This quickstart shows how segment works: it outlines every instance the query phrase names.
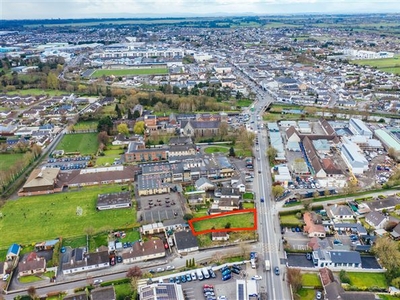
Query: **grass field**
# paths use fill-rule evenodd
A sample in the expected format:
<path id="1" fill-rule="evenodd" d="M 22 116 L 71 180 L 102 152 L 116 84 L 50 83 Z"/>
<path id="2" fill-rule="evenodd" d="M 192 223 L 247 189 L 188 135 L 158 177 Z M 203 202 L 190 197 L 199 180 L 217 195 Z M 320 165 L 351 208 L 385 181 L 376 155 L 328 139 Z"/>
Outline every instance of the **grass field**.
<path id="1" fill-rule="evenodd" d="M 378 68 L 379 70 L 390 73 L 400 74 L 400 56 L 396 56 L 392 58 L 378 59 L 354 60 L 351 62 L 358 65 L 366 65 Z"/>
<path id="2" fill-rule="evenodd" d="M 315 298 L 316 292 L 312 289 L 306 289 L 302 288 L 298 293 L 299 298 L 297 299 L 306 300 L 314 300 Z"/>
<path id="3" fill-rule="evenodd" d="M 204 152 L 208 154 L 216 153 L 220 152 L 218 153 L 228 153 L 229 151 L 229 147 L 221 146 L 209 146 L 211 147 L 206 147 L 204 150 Z"/>
<path id="4" fill-rule="evenodd" d="M 346 272 L 350 280 L 350 284 L 353 286 L 357 286 L 359 288 L 367 287 L 372 287 L 387 288 L 387 284 L 386 280 L 385 275 L 384 273 L 374 273 L 354 272 Z"/>
<path id="5" fill-rule="evenodd" d="M 124 153 L 124 149 L 120 146 L 107 146 L 107 150 L 104 151 L 105 156 L 101 156 L 97 157 L 96 161 L 96 165 L 99 166 L 112 165 L 116 158 L 120 158 L 122 153 Z"/>
<path id="6" fill-rule="evenodd" d="M 243 100 L 239 100 L 236 102 L 236 106 L 245 107 L 246 107 L 250 106 L 253 102 L 252 100 L 246 99 L 241 99 Z"/>
<path id="7" fill-rule="evenodd" d="M 321 287 L 322 285 L 317 273 L 306 273 L 302 274 L 302 282 L 303 286 L 312 287 Z"/>
<path id="8" fill-rule="evenodd" d="M 62 139 L 55 149 L 59 150 L 63 150 L 66 152 L 79 152 L 83 155 L 89 155 L 97 153 L 98 146 L 97 133 L 79 133 L 77 134 L 72 134 L 64 135 Z"/>
<path id="9" fill-rule="evenodd" d="M 0 220 L 0 231 L 5 233 L 0 240 L 0 249 L 8 248 L 11 243 L 28 244 L 58 237 L 64 238 L 82 236 L 87 228 L 92 227 L 95 233 L 105 230 L 105 228 L 124 228 L 136 226 L 136 213 L 135 209 L 122 209 L 103 211 L 96 211 L 95 206 L 98 194 L 116 192 L 121 191 L 121 186 L 117 185 L 110 185 L 106 186 L 87 187 L 80 190 L 46 195 L 25 197 L 14 201 L 7 201 L 1 209 L 3 216 Z M 78 205 L 83 209 L 83 214 L 79 217 L 76 213 Z"/>
<path id="10" fill-rule="evenodd" d="M 230 223 L 232 228 L 249 228 L 254 226 L 254 213 L 244 213 L 240 214 L 216 217 L 210 219 L 200 220 L 192 223 L 196 232 L 211 229 L 225 229 L 226 224 Z"/>
<path id="11" fill-rule="evenodd" d="M 116 295 L 116 299 L 119 300 L 129 299 L 131 297 L 127 297 L 130 296 L 132 293 L 132 288 L 130 283 L 126 283 L 122 284 L 118 284 L 114 285 L 114 287 Z"/>
<path id="12" fill-rule="evenodd" d="M 126 69 L 106 70 L 108 69 L 96 70 L 91 76 L 96 78 L 104 75 L 107 76 L 115 75 L 113 76 L 118 76 L 139 75 L 148 75 L 163 74 L 167 74 L 168 72 L 167 68 L 147 68 L 145 69 Z"/>
<path id="13" fill-rule="evenodd" d="M 94 121 L 82 121 L 84 122 L 79 122 L 74 125 L 73 124 L 73 128 L 77 131 L 82 130 L 96 130 L 97 128 L 98 122 Z"/>
<path id="14" fill-rule="evenodd" d="M 301 220 L 298 219 L 295 214 L 290 214 L 292 215 L 280 215 L 280 223 L 283 224 L 287 226 L 298 226 L 302 224 Z"/>
<path id="15" fill-rule="evenodd" d="M 23 154 L 19 153 L 15 154 L 0 154 L 0 171 L 2 171 L 9 170 L 11 166 L 13 166 L 14 165 L 16 161 L 20 160 L 23 156 Z"/>
<path id="16" fill-rule="evenodd" d="M 68 93 L 64 91 L 55 90 L 51 90 L 33 89 L 26 89 L 24 90 L 19 90 L 15 91 L 7 92 L 7 94 L 28 95 L 34 95 L 32 96 L 41 95 L 45 95 L 49 94 L 50 96 L 54 96 L 66 94 Z"/>

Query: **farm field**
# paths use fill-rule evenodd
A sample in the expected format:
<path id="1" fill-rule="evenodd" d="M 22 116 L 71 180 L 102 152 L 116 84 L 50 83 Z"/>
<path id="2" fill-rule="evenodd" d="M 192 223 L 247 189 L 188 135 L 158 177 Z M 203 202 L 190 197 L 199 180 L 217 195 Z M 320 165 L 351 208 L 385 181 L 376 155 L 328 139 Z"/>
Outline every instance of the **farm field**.
<path id="1" fill-rule="evenodd" d="M 97 211 L 95 207 L 98 194 L 116 192 L 121 191 L 121 185 L 109 185 L 105 186 L 88 187 L 73 191 L 46 195 L 24 197 L 14 201 L 7 201 L 1 210 L 3 216 L 0 220 L 0 232 L 7 232 L 0 240 L 0 249 L 8 248 L 12 243 L 24 244 L 28 244 L 58 237 L 68 238 L 84 235 L 87 228 L 94 228 L 94 234 L 110 228 L 122 228 L 133 227 L 137 225 L 135 208 L 125 209 L 101 211 Z M 82 207 L 82 216 L 77 215 L 77 207 Z"/>
<path id="2" fill-rule="evenodd" d="M 22 158 L 24 154 L 20 153 L 15 153 L 11 154 L 0 154 L 0 171 L 5 171 L 10 169 L 10 167 L 14 165 L 16 161 L 20 160 Z"/>
<path id="3" fill-rule="evenodd" d="M 56 96 L 66 94 L 66 92 L 65 91 L 55 90 L 51 90 L 33 89 L 27 89 L 23 90 L 13 91 L 7 92 L 7 94 L 16 95 L 31 95 L 35 96 L 40 95 L 45 95 L 49 94 L 51 96 Z"/>
<path id="4" fill-rule="evenodd" d="M 380 70 L 385 72 L 392 73 L 400 74 L 400 59 L 399 61 L 400 56 L 396 56 L 392 58 L 378 59 L 373 59 L 357 60 L 353 60 L 352 63 L 354 64 L 361 65 L 365 65 L 378 68 Z"/>
<path id="5" fill-rule="evenodd" d="M 255 217 L 253 212 L 244 212 L 242 213 L 233 214 L 231 215 L 213 216 L 200 220 L 194 220 L 192 224 L 195 231 L 198 232 L 206 230 L 222 230 L 227 228 L 227 224 L 231 224 L 229 228 L 250 228 L 254 226 Z"/>
<path id="6" fill-rule="evenodd" d="M 59 150 L 63 150 L 66 152 L 80 152 L 81 155 L 89 155 L 97 153 L 98 146 L 97 133 L 79 133 L 77 134 L 69 134 L 64 135 L 62 139 L 55 149 Z"/>
<path id="7" fill-rule="evenodd" d="M 100 70 L 96 70 L 92 75 L 92 77 L 96 77 L 95 78 L 103 76 L 103 75 L 108 76 L 114 75 L 115 76 L 140 75 L 146 75 L 163 74 L 167 74 L 168 72 L 167 68 L 148 68 L 146 69 L 126 69 L 106 70 L 108 69 Z"/>

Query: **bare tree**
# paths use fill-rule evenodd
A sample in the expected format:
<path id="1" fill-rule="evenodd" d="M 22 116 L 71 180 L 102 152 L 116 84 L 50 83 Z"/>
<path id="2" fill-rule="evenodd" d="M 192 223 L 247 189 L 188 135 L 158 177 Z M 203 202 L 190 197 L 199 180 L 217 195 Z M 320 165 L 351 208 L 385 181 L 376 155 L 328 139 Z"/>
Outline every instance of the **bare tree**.
<path id="1" fill-rule="evenodd" d="M 32 298 L 30 299 L 37 299 L 37 297 L 36 288 L 34 286 L 30 286 L 27 290 L 28 295 Z"/>
<path id="2" fill-rule="evenodd" d="M 294 292 L 296 293 L 301 289 L 302 285 L 302 277 L 301 270 L 296 268 L 287 268 L 287 280 L 291 285 Z"/>

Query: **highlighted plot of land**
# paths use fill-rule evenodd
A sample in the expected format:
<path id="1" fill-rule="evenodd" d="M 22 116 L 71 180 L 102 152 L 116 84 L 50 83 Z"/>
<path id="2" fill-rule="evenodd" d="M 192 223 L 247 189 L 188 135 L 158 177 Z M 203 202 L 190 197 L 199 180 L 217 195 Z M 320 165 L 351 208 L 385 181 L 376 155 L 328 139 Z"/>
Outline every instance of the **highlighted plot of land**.
<path id="1" fill-rule="evenodd" d="M 110 76 L 112 75 L 117 76 L 121 76 L 148 75 L 160 75 L 169 73 L 167 68 L 138 68 L 136 69 L 106 69 L 96 70 L 91 76 L 93 77 Z"/>
<path id="2" fill-rule="evenodd" d="M 246 209 L 242 210 L 236 210 L 229 212 L 222 213 L 209 216 L 206 216 L 192 219 L 188 221 L 194 235 L 205 234 L 215 232 L 245 231 L 253 231 L 257 230 L 257 214 L 256 209 Z"/>

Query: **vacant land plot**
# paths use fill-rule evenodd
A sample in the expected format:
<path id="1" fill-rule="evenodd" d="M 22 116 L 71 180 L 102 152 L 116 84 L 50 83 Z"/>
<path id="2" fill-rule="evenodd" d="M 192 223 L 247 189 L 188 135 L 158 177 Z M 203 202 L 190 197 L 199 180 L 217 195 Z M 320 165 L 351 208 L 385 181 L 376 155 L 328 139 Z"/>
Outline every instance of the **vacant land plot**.
<path id="1" fill-rule="evenodd" d="M 34 196 L 22 198 L 14 201 L 7 201 L 5 205 L 1 208 L 2 217 L 0 220 L 0 231 L 5 233 L 0 240 L 0 248 L 7 248 L 11 243 L 28 244 L 58 237 L 74 237 L 84 235 L 87 228 L 93 228 L 95 233 L 111 228 L 124 228 L 136 226 L 136 212 L 134 208 L 102 211 L 97 211 L 95 206 L 98 194 L 116 192 L 121 191 L 121 186 L 117 185 L 109 185 L 111 186 L 89 187 L 80 190 L 48 195 Z M 82 214 L 78 216 L 79 206 L 82 210 Z"/>
<path id="2" fill-rule="evenodd" d="M 385 275 L 384 273 L 374 273 L 354 272 L 346 272 L 350 280 L 350 284 L 357 287 L 361 289 L 370 287 L 387 288 L 387 284 L 386 280 Z"/>
<path id="3" fill-rule="evenodd" d="M 298 226 L 302 225 L 302 221 L 297 218 L 295 214 L 291 214 L 289 215 L 280 215 L 280 221 L 283 226 Z"/>
<path id="4" fill-rule="evenodd" d="M 73 127 L 74 130 L 79 131 L 92 130 L 96 130 L 97 128 L 98 122 L 94 121 L 84 121 L 76 123 Z"/>
<path id="5" fill-rule="evenodd" d="M 0 171 L 5 171 L 10 169 L 10 167 L 14 165 L 16 161 L 20 160 L 23 156 L 23 154 L 19 153 L 15 154 L 0 154 Z"/>
<path id="6" fill-rule="evenodd" d="M 232 215 L 211 216 L 201 220 L 194 220 L 192 224 L 195 231 L 198 232 L 206 230 L 220 230 L 232 228 L 252 228 L 255 224 L 255 217 L 253 212 L 242 212 L 244 213 L 230 214 Z"/>
<path id="7" fill-rule="evenodd" d="M 101 70 L 97 70 L 93 73 L 92 77 L 110 76 L 115 75 L 113 76 L 118 76 L 139 75 L 148 75 L 163 74 L 167 74 L 168 72 L 167 68 L 148 68 L 144 69 L 126 69 L 106 70 L 107 69 Z"/>
<path id="8" fill-rule="evenodd" d="M 76 134 L 72 134 L 64 135 L 62 139 L 55 149 L 59 150 L 63 150 L 66 152 L 78 152 L 82 155 L 92 155 L 97 152 L 98 146 L 97 133 L 80 133 Z"/>

